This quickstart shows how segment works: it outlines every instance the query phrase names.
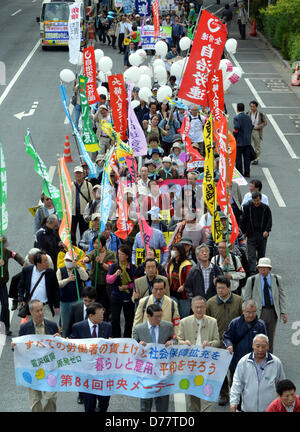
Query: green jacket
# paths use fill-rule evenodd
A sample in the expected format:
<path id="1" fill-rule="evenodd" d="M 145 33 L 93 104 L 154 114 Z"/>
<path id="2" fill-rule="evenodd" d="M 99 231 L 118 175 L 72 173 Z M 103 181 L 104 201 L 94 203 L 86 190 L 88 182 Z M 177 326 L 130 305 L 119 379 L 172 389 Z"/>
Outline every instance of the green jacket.
<path id="1" fill-rule="evenodd" d="M 96 270 L 96 263 L 95 259 L 97 255 L 97 251 L 95 248 L 94 250 L 86 254 L 86 256 L 90 259 L 91 263 L 91 269 L 89 274 L 90 278 L 90 279 L 94 285 L 106 285 L 106 279 L 107 271 L 105 270 L 104 269 L 102 265 L 98 263 L 97 280 L 97 284 L 95 284 Z M 107 249 L 104 257 L 103 262 L 107 264 L 111 264 L 116 262 L 116 253 L 108 249 Z"/>

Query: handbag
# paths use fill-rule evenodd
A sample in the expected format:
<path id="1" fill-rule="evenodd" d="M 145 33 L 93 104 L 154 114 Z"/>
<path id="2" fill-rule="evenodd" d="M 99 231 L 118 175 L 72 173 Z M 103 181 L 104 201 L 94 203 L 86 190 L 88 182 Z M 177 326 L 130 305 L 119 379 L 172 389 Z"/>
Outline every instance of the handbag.
<path id="1" fill-rule="evenodd" d="M 75 92 L 72 97 L 71 99 L 71 103 L 73 106 L 77 105 L 77 93 Z"/>
<path id="2" fill-rule="evenodd" d="M 18 310 L 18 315 L 20 318 L 24 318 L 28 315 L 30 315 L 29 306 L 30 299 L 31 299 L 34 293 L 42 278 L 45 274 L 45 272 L 43 272 L 41 276 L 39 278 L 30 294 L 28 299 L 26 303 L 25 301 L 25 304 L 20 306 Z"/>
<path id="3" fill-rule="evenodd" d="M 252 145 L 250 145 L 250 160 L 251 162 L 257 159 L 257 155 Z"/>

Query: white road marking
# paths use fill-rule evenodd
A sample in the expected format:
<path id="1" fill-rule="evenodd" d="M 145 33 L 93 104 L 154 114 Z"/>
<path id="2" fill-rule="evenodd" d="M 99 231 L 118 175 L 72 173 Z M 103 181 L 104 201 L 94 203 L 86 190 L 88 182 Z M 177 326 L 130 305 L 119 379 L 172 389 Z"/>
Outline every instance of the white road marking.
<path id="1" fill-rule="evenodd" d="M 283 199 L 275 182 L 268 168 L 262 168 L 262 170 L 267 180 L 275 198 L 280 208 L 281 207 L 286 207 L 286 205 Z"/>
<path id="2" fill-rule="evenodd" d="M 284 135 L 292 135 L 290 136 L 296 135 L 296 136 L 300 135 L 300 133 L 284 133 Z"/>
<path id="3" fill-rule="evenodd" d="M 277 90 L 276 88 L 270 91 L 261 91 L 259 90 L 256 92 L 261 93 L 274 93 L 272 94 L 277 93 L 291 93 L 293 92 L 287 89 L 286 90 L 282 88 L 278 88 Z"/>
<path id="4" fill-rule="evenodd" d="M 23 10 L 21 9 L 18 10 L 12 14 L 10 15 L 12 16 L 14 16 Z"/>
<path id="5" fill-rule="evenodd" d="M 245 77 L 245 81 L 249 88 L 253 94 L 256 100 L 262 108 L 266 108 L 266 107 L 263 101 L 258 94 L 254 87 L 250 81 L 250 79 L 246 78 Z"/>
<path id="6" fill-rule="evenodd" d="M 183 393 L 176 393 L 172 396 L 174 396 L 174 400 L 175 412 L 186 412 L 186 405 L 185 394 Z"/>
<path id="7" fill-rule="evenodd" d="M 261 64 L 268 63 L 270 62 L 264 61 L 241 61 L 240 64 Z"/>
<path id="8" fill-rule="evenodd" d="M 237 103 L 232 103 L 232 106 L 236 114 L 237 114 Z"/>
<path id="9" fill-rule="evenodd" d="M 0 97 L 0 106 L 6 98 L 12 88 L 27 65 L 33 56 L 35 52 L 38 48 L 40 44 L 40 40 L 39 40 L 29 54 L 16 73 Z"/>
<path id="10" fill-rule="evenodd" d="M 74 105 L 70 102 L 68 107 L 69 109 L 69 110 L 71 117 L 74 109 Z M 64 124 L 68 124 L 70 123 L 68 118 L 66 115 L 64 122 Z"/>
<path id="11" fill-rule="evenodd" d="M 297 155 L 296 155 L 291 146 L 279 127 L 277 123 L 273 117 L 273 115 L 267 114 L 267 117 L 273 126 L 277 134 L 284 145 L 285 147 L 292 159 L 298 159 Z"/>

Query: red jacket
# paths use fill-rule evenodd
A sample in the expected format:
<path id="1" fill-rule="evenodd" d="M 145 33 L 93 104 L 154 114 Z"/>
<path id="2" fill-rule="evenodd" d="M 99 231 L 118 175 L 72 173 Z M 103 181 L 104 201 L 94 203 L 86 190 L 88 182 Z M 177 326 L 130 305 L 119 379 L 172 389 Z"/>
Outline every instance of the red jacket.
<path id="1" fill-rule="evenodd" d="M 287 412 L 281 401 L 279 397 L 273 401 L 268 407 L 266 411 L 267 412 Z M 294 408 L 293 412 L 300 412 L 300 400 L 298 395 L 296 395 L 295 407 Z"/>

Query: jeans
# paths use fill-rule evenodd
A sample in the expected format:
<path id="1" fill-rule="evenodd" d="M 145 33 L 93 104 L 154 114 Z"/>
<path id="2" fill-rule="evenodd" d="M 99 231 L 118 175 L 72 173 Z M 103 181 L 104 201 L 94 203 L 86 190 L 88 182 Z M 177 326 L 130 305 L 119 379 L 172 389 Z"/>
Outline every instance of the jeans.
<path id="1" fill-rule="evenodd" d="M 10 327 L 10 316 L 8 298 L 8 293 L 6 284 L 2 284 L 1 286 L 0 284 L 0 296 L 1 310 L 0 321 L 2 321 L 5 325 L 6 331 L 8 331 Z"/>
<path id="2" fill-rule="evenodd" d="M 81 113 L 81 105 L 77 105 L 77 103 L 74 108 L 75 108 L 75 120 L 74 124 L 75 124 L 77 131 L 78 129 L 79 121 Z"/>
<path id="3" fill-rule="evenodd" d="M 130 300 L 126 302 L 120 299 L 112 298 L 111 301 L 111 313 L 112 335 L 113 338 L 117 338 L 121 337 L 120 315 L 123 307 L 124 318 L 125 318 L 124 338 L 131 338 L 133 321 L 134 321 L 134 311 L 135 307 L 134 303 Z"/>
<path id="4" fill-rule="evenodd" d="M 158 412 L 168 412 L 169 402 L 169 395 L 165 395 L 167 396 L 162 396 L 154 398 L 150 398 L 142 399 L 140 400 L 140 404 L 141 412 L 151 412 L 153 401 L 155 401 L 155 405 L 157 413 Z"/>
<path id="5" fill-rule="evenodd" d="M 77 303 L 77 299 L 76 301 L 68 302 L 60 302 L 60 315 L 62 330 L 62 337 L 64 337 L 64 339 L 67 335 L 67 331 L 69 326 L 71 309 L 73 304 Z"/>
<path id="6" fill-rule="evenodd" d="M 190 315 L 191 307 L 191 299 L 178 299 L 174 297 L 171 296 L 172 299 L 177 303 L 178 307 L 179 314 L 181 319 Z"/>

